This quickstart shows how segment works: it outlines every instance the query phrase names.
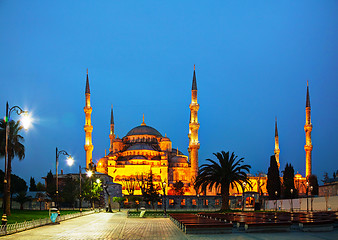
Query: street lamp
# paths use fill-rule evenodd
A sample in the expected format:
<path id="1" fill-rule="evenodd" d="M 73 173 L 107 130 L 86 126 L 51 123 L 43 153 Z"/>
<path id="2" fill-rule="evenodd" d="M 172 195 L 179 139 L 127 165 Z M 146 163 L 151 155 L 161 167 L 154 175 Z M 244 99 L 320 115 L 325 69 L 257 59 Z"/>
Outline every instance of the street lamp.
<path id="1" fill-rule="evenodd" d="M 14 106 L 10 108 L 8 102 L 6 104 L 5 131 L 5 171 L 4 182 L 4 186 L 3 211 L 3 224 L 7 224 L 7 218 L 6 214 L 10 216 L 10 196 L 11 198 L 10 189 L 10 183 L 11 165 L 11 161 L 8 157 L 8 138 L 10 129 L 9 125 L 11 112 L 15 111 L 18 115 L 19 115 L 23 114 L 23 118 L 21 120 L 22 126 L 26 129 L 29 127 L 30 123 L 29 121 L 30 119 L 28 115 L 28 111 L 26 111 L 22 110 L 19 106 Z"/>
<path id="2" fill-rule="evenodd" d="M 244 196 L 245 192 L 246 182 L 243 182 L 242 184 L 243 188 L 242 201 L 242 213 L 244 210 L 244 204 L 245 206 L 244 200 Z"/>
<path id="3" fill-rule="evenodd" d="M 275 191 L 275 210 L 277 213 L 277 199 L 278 191 Z"/>
<path id="4" fill-rule="evenodd" d="M 310 189 L 311 193 L 310 191 L 311 197 L 311 213 L 313 210 L 313 196 L 312 192 L 313 190 L 313 186 L 310 186 Z"/>
<path id="5" fill-rule="evenodd" d="M 60 152 L 56 146 L 56 203 L 58 211 L 59 211 L 59 200 L 58 183 L 58 169 L 59 157 L 61 154 L 67 156 L 68 156 L 67 161 L 66 159 L 68 165 L 71 166 L 74 162 L 74 161 L 71 156 L 64 150 L 60 150 Z"/>
<path id="6" fill-rule="evenodd" d="M 164 214 L 165 218 L 166 216 L 166 181 L 164 181 L 163 184 L 163 196 L 164 202 L 163 200 Z"/>
<path id="7" fill-rule="evenodd" d="M 293 191 L 295 190 L 291 189 L 290 188 L 291 198 L 291 212 L 293 212 Z"/>
<path id="8" fill-rule="evenodd" d="M 309 211 L 308 204 L 309 206 L 308 201 L 308 187 L 309 183 L 307 180 L 306 184 L 306 188 L 307 198 L 307 213 Z"/>

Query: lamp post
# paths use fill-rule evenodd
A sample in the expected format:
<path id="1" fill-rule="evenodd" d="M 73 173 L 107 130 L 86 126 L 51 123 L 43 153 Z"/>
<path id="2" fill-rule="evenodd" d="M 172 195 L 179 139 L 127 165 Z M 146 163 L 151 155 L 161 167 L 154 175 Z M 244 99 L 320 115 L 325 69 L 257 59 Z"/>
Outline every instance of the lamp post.
<path id="1" fill-rule="evenodd" d="M 312 192 L 313 190 L 313 186 L 310 186 L 311 202 L 311 213 L 313 210 L 313 196 Z"/>
<path id="2" fill-rule="evenodd" d="M 80 170 L 85 169 L 87 168 L 81 168 L 81 165 L 79 165 L 79 186 L 80 184 L 79 188 L 80 192 L 79 193 L 79 210 L 81 214 L 82 212 L 82 171 Z M 88 176 L 88 171 L 87 174 Z"/>
<path id="3" fill-rule="evenodd" d="M 275 191 L 275 210 L 277 213 L 277 199 L 278 191 Z"/>
<path id="4" fill-rule="evenodd" d="M 58 169 L 59 157 L 61 154 L 67 156 L 68 156 L 67 161 L 67 163 L 70 167 L 74 162 L 74 161 L 70 155 L 64 150 L 60 150 L 60 152 L 56 146 L 56 206 L 59 212 L 59 200 L 58 183 Z"/>
<path id="5" fill-rule="evenodd" d="M 8 102 L 6 104 L 5 131 L 5 169 L 4 183 L 3 212 L 2 220 L 2 224 L 5 225 L 7 222 L 7 215 L 10 215 L 10 208 L 8 203 L 10 202 L 10 182 L 9 180 L 11 172 L 11 165 L 10 161 L 11 161 L 8 157 L 8 139 L 9 135 L 10 127 L 9 125 L 11 112 L 15 111 L 18 115 L 19 115 L 23 114 L 25 118 L 24 117 L 21 121 L 22 123 L 24 128 L 26 129 L 28 128 L 30 123 L 29 120 L 28 115 L 28 111 L 26 111 L 22 110 L 19 106 L 14 106 L 10 108 Z"/>
<path id="6" fill-rule="evenodd" d="M 309 211 L 308 204 L 309 206 L 308 201 L 308 187 L 309 183 L 307 180 L 306 184 L 306 188 L 307 202 L 307 213 Z"/>
<path id="7" fill-rule="evenodd" d="M 290 188 L 291 198 L 291 212 L 293 212 L 293 191 L 295 190 L 291 189 Z"/>
<path id="8" fill-rule="evenodd" d="M 166 181 L 164 181 L 163 184 L 163 196 L 164 202 L 163 200 L 164 214 L 165 218 L 166 216 Z"/>
<path id="9" fill-rule="evenodd" d="M 199 200 L 200 194 L 197 194 L 197 210 L 199 210 Z"/>
<path id="10" fill-rule="evenodd" d="M 242 213 L 244 210 L 244 204 L 245 206 L 244 200 L 245 190 L 246 182 L 243 182 L 242 184 L 243 188 L 242 201 Z"/>

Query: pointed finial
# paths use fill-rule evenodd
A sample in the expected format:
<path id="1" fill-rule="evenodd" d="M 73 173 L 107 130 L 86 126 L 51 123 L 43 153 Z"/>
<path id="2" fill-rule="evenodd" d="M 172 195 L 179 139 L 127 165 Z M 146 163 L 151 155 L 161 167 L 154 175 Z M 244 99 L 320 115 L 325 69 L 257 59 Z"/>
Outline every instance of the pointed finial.
<path id="1" fill-rule="evenodd" d="M 87 69 L 87 73 L 86 84 L 86 88 L 85 93 L 88 94 L 86 93 L 90 94 L 89 80 L 88 75 L 88 67 Z"/>
<path id="2" fill-rule="evenodd" d="M 111 106 L 111 119 L 110 124 L 114 124 L 114 120 L 113 111 L 113 103 Z"/>
<path id="3" fill-rule="evenodd" d="M 105 148 L 105 156 L 107 156 L 107 152 Z"/>
<path id="4" fill-rule="evenodd" d="M 308 80 L 307 81 L 307 90 L 306 103 L 306 107 L 310 107 L 309 108 L 311 107 L 310 104 L 309 87 Z"/>
<path id="5" fill-rule="evenodd" d="M 196 74 L 195 71 L 195 64 L 194 66 L 193 81 L 192 86 L 192 90 L 197 90 Z"/>
<path id="6" fill-rule="evenodd" d="M 275 117 L 275 137 L 278 137 L 278 133 L 277 124 L 277 117 Z"/>
<path id="7" fill-rule="evenodd" d="M 179 155 L 179 151 L 177 146 L 177 157 Z"/>
<path id="8" fill-rule="evenodd" d="M 146 126 L 144 119 L 144 113 L 143 116 L 143 123 L 142 121 L 141 126 Z"/>
<path id="9" fill-rule="evenodd" d="M 167 137 L 167 134 L 165 132 L 165 137 Z"/>

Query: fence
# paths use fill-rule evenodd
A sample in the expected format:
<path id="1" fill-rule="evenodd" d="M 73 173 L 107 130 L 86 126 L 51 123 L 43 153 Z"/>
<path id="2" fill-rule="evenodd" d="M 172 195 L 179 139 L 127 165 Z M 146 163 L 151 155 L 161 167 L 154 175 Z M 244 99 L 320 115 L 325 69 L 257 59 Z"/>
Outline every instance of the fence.
<path id="1" fill-rule="evenodd" d="M 17 223 L 4 225 L 0 225 L 0 236 L 15 233 L 17 232 L 26 230 L 45 225 L 52 224 L 52 222 L 50 218 L 45 218 L 43 219 L 39 219 L 28 221 Z M 85 212 L 79 213 L 81 212 L 60 216 L 60 217 L 58 221 L 62 221 L 78 217 L 87 215 L 96 212 L 94 211 L 87 211 L 89 212 Z"/>
<path id="2" fill-rule="evenodd" d="M 308 210 L 319 211 L 328 211 L 326 210 L 338 211 L 338 196 L 322 197 L 313 197 L 309 196 L 308 198 L 303 198 L 293 199 L 292 202 L 291 201 L 291 199 L 275 200 L 269 200 L 265 202 L 265 209 L 268 210 L 275 210 L 277 205 L 277 210 L 290 211 L 292 207 L 294 211 L 304 211 Z M 293 206 L 291 206 L 291 203 L 292 203 Z"/>

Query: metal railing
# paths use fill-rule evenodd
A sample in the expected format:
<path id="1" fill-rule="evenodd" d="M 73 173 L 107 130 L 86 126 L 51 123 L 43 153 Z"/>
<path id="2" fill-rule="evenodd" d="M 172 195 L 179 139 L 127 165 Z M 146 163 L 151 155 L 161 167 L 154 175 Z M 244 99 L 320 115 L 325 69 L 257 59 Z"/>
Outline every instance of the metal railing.
<path id="1" fill-rule="evenodd" d="M 2 225 L 0 225 L 0 236 L 14 233 L 18 232 L 23 231 L 45 225 L 52 224 L 52 222 L 50 218 L 45 218 L 43 219 L 37 219 L 29 221 L 26 221 L 18 223 Z M 59 217 L 58 222 L 78 217 L 83 216 L 94 213 L 96 211 L 87 211 L 89 212 L 85 212 L 79 213 L 81 212 L 71 214 L 63 215 Z"/>

